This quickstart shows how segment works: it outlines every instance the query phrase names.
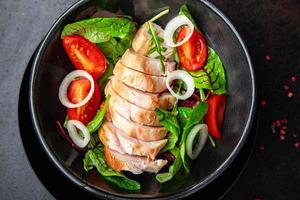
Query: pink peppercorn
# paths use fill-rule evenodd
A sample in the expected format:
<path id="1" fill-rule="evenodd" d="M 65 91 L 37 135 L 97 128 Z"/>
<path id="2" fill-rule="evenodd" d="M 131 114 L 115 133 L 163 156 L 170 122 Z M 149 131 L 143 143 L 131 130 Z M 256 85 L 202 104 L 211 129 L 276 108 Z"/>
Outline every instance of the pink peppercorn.
<path id="1" fill-rule="evenodd" d="M 268 102 L 264 99 L 263 98 L 260 102 L 261 106 L 265 106 L 267 103 Z"/>
<path id="2" fill-rule="evenodd" d="M 293 92 L 288 92 L 287 95 L 289 98 L 293 97 Z"/>
<path id="3" fill-rule="evenodd" d="M 263 144 L 260 144 L 259 149 L 262 151 L 264 151 L 265 148 Z"/>
<path id="4" fill-rule="evenodd" d="M 294 82 L 297 80 L 296 76 L 291 76 L 291 81 Z"/>
<path id="5" fill-rule="evenodd" d="M 272 59 L 270 55 L 266 55 L 265 58 L 266 61 L 271 61 L 271 59 Z"/>
<path id="6" fill-rule="evenodd" d="M 300 147 L 300 143 L 298 142 L 296 142 L 292 145 L 296 148 L 299 148 Z"/>
<path id="7" fill-rule="evenodd" d="M 283 87 L 286 92 L 289 88 L 289 87 L 286 83 Z"/>
<path id="8" fill-rule="evenodd" d="M 285 136 L 284 135 L 280 135 L 280 140 L 285 140 Z"/>
<path id="9" fill-rule="evenodd" d="M 283 129 L 280 129 L 280 133 L 281 135 L 285 135 L 286 133 L 287 132 Z"/>

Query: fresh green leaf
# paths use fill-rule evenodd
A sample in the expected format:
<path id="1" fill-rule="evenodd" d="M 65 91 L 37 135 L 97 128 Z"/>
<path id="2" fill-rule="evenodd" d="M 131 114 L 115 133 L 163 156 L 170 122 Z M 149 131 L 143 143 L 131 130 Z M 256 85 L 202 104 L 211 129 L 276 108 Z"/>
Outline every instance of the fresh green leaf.
<path id="1" fill-rule="evenodd" d="M 190 72 L 194 80 L 195 86 L 196 88 L 201 89 L 206 89 L 210 90 L 213 94 L 218 94 L 218 95 L 226 93 L 226 76 L 224 68 L 222 63 L 219 57 L 215 51 L 211 48 L 208 48 L 208 57 L 206 65 L 200 70 L 194 72 Z"/>
<path id="2" fill-rule="evenodd" d="M 97 45 L 105 56 L 108 61 L 112 64 L 115 65 L 127 49 L 131 46 L 128 45 L 131 44 L 131 41 L 125 40 L 117 41 L 117 39 L 113 38 L 112 37 L 109 41 L 101 43 L 98 43 Z"/>
<path id="3" fill-rule="evenodd" d="M 68 117 L 67 115 L 65 118 L 64 124 L 63 122 L 63 126 L 66 130 L 67 129 Z"/>
<path id="4" fill-rule="evenodd" d="M 92 133 L 93 133 L 99 129 L 103 122 L 104 117 L 107 109 L 108 107 L 110 96 L 109 94 L 106 98 L 105 102 L 102 108 L 99 110 L 97 112 L 93 119 L 87 124 L 87 128 L 91 134 Z"/>
<path id="5" fill-rule="evenodd" d="M 197 25 L 192 16 L 190 13 L 190 12 L 186 4 L 185 4 L 181 6 L 179 13 L 179 15 L 185 15 L 192 23 L 196 29 L 198 29 Z"/>
<path id="6" fill-rule="evenodd" d="M 160 124 L 164 126 L 169 132 L 168 137 L 168 142 L 160 152 L 164 152 L 170 150 L 174 148 L 178 140 L 179 135 L 180 133 L 180 129 L 179 125 L 177 121 L 177 117 L 176 114 L 178 113 L 170 112 L 160 108 L 156 108 L 155 111 L 158 116 L 159 116 L 160 120 Z"/>
<path id="7" fill-rule="evenodd" d="M 91 133 L 90 136 L 90 140 L 87 146 L 88 149 L 91 149 L 98 145 L 100 141 L 99 138 L 98 134 L 97 133 L 96 131 L 95 133 Z"/>
<path id="8" fill-rule="evenodd" d="M 102 96 L 104 96 L 104 90 L 109 80 L 109 79 L 113 73 L 113 68 L 114 70 L 113 64 L 109 63 L 107 64 L 107 68 L 105 72 L 104 71 L 104 75 L 103 73 L 100 78 L 97 79 L 97 82 L 100 88 Z"/>
<path id="9" fill-rule="evenodd" d="M 104 155 L 104 151 L 102 145 L 101 147 L 100 145 L 95 148 L 86 152 L 85 157 L 83 161 L 84 167 L 85 170 L 88 171 L 96 167 L 97 170 L 106 180 L 111 182 L 115 184 L 121 188 L 129 190 L 139 190 L 141 187 L 139 183 L 126 177 L 125 175 L 119 172 L 114 171 L 106 162 Z"/>
<path id="10" fill-rule="evenodd" d="M 189 168 L 188 161 L 186 156 L 186 152 L 185 148 L 186 144 L 186 139 L 190 131 L 193 127 L 194 126 L 202 122 L 203 118 L 207 112 L 208 108 L 208 104 L 205 102 L 201 102 L 194 107 L 193 106 L 192 112 L 189 119 L 184 128 L 181 138 L 180 148 L 180 152 L 184 168 L 185 168 L 186 172 L 189 172 Z"/>
<path id="11" fill-rule="evenodd" d="M 193 109 L 188 107 L 179 107 L 177 108 L 178 112 L 178 117 L 177 115 L 178 122 L 180 126 L 180 127 L 184 128 L 189 120 L 191 115 L 193 111 Z"/>
<path id="12" fill-rule="evenodd" d="M 74 34 L 82 36 L 94 43 L 101 43 L 110 41 L 113 38 L 118 38 L 121 40 L 125 39 L 130 42 L 134 36 L 136 27 L 134 23 L 130 20 L 126 18 L 92 18 L 90 19 L 82 20 L 65 26 L 61 34 L 61 37 Z"/>
<path id="13" fill-rule="evenodd" d="M 169 151 L 175 156 L 175 160 L 173 164 L 169 167 L 169 171 L 164 173 L 160 173 L 156 175 L 156 180 L 162 183 L 166 182 L 170 180 L 177 174 L 180 169 L 182 165 L 182 161 L 180 157 L 180 152 L 179 148 L 175 147 L 177 148 L 175 148 Z"/>
<path id="14" fill-rule="evenodd" d="M 124 53 L 127 49 L 131 47 L 131 43 L 133 38 L 135 34 L 136 26 L 134 22 L 131 19 L 122 17 L 123 18 L 96 18 L 88 19 L 69 24 L 65 26 L 61 34 L 61 37 L 73 34 L 80 35 L 84 37 L 94 43 L 97 43 L 97 45 L 101 50 L 109 62 L 114 65 Z"/>

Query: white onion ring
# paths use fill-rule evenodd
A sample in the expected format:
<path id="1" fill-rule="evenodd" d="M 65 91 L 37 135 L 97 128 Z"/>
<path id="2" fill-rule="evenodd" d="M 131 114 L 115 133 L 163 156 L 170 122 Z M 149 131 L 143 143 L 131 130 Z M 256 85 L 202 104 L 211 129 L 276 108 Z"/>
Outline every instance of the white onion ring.
<path id="1" fill-rule="evenodd" d="M 90 140 L 90 134 L 86 126 L 81 122 L 77 120 L 69 120 L 67 124 L 67 128 L 69 135 L 72 140 L 78 147 L 83 148 L 87 145 Z M 83 136 L 83 138 L 79 136 L 79 135 L 76 128 L 77 128 L 82 132 Z"/>
<path id="2" fill-rule="evenodd" d="M 208 128 L 206 124 L 199 124 L 195 126 L 194 126 L 187 137 L 186 144 L 186 152 L 189 157 L 193 160 L 195 160 L 198 156 L 202 150 L 205 145 L 207 139 L 208 133 Z M 193 151 L 193 141 L 194 141 L 197 134 L 197 133 L 201 134 L 199 135 L 197 143 Z"/>
<path id="3" fill-rule="evenodd" d="M 83 70 L 77 70 L 70 72 L 64 79 L 59 88 L 59 94 L 58 94 L 60 102 L 65 106 L 68 108 L 76 108 L 82 106 L 88 102 L 91 98 L 94 92 L 94 81 L 92 76 L 87 72 Z M 83 77 L 87 78 L 90 82 L 91 84 L 90 90 L 87 96 L 80 102 L 75 104 L 69 101 L 67 93 L 68 92 L 68 88 L 71 82 L 78 77 Z"/>
<path id="4" fill-rule="evenodd" d="M 181 45 L 184 43 L 191 37 L 194 30 L 194 26 L 192 22 L 185 16 L 184 15 L 180 15 L 176 17 L 169 21 L 165 28 L 164 35 L 165 44 L 171 47 L 176 47 Z M 173 39 L 174 34 L 179 27 L 184 26 L 182 25 L 187 25 L 189 28 L 189 32 L 185 37 L 183 40 L 178 43 L 174 44 Z"/>
<path id="5" fill-rule="evenodd" d="M 194 92 L 195 88 L 194 81 L 191 75 L 187 72 L 183 70 L 176 70 L 169 73 L 166 79 L 166 86 L 170 93 L 176 98 L 180 100 L 185 100 L 189 98 Z M 183 95 L 177 94 L 173 91 L 170 85 L 170 83 L 174 80 L 176 80 L 179 79 L 183 81 L 186 85 L 187 86 L 187 90 Z"/>

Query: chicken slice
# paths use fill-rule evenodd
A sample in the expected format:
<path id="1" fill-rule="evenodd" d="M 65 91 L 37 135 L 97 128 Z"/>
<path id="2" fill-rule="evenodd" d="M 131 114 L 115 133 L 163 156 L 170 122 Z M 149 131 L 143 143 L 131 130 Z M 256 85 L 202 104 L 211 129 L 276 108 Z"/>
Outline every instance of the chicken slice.
<path id="1" fill-rule="evenodd" d="M 149 44 L 151 43 L 150 42 L 151 36 L 148 31 L 149 31 L 149 27 L 147 23 L 145 23 L 137 32 L 133 40 L 132 45 L 133 49 L 138 53 L 142 55 L 148 56 L 154 58 L 155 58 L 159 55 L 158 54 L 157 52 L 151 53 L 149 56 L 148 54 L 149 50 L 154 46 Z M 166 51 L 162 53 L 166 58 L 168 60 L 172 59 L 173 50 L 174 49 L 164 44 L 166 43 L 162 42 L 161 45 L 162 47 L 166 48 Z M 164 32 L 164 30 L 159 26 L 153 23 L 155 29 L 158 34 L 159 37 L 163 38 Z"/>
<path id="2" fill-rule="evenodd" d="M 130 155 L 126 154 L 122 154 L 116 151 L 112 150 L 105 146 L 104 151 L 104 155 L 109 166 L 113 168 L 114 170 L 119 171 L 129 171 L 133 173 L 134 174 L 140 174 L 144 171 L 147 172 L 156 173 L 162 169 L 167 163 L 167 161 L 162 159 L 152 160 L 147 159 L 147 157 L 135 156 Z"/>
<path id="3" fill-rule="evenodd" d="M 99 130 L 99 137 L 102 143 L 106 146 L 113 150 L 117 151 L 120 153 L 124 153 L 124 152 L 130 155 L 144 156 L 148 157 L 152 160 L 154 160 L 157 155 L 162 148 L 164 147 L 167 142 L 167 139 L 160 140 L 148 142 L 141 141 L 135 138 L 129 136 L 125 133 L 119 129 L 114 126 L 112 122 L 105 121 L 102 126 Z"/>
<path id="4" fill-rule="evenodd" d="M 109 84 L 111 83 L 113 89 L 117 94 L 131 103 L 148 110 L 155 110 L 155 108 L 159 107 L 165 109 L 172 109 L 176 99 L 170 93 L 166 93 L 159 95 L 160 94 L 147 93 L 128 86 L 115 78 L 116 77 L 111 77 L 111 80 Z"/>
<path id="5" fill-rule="evenodd" d="M 123 64 L 128 67 L 137 71 L 142 72 L 149 75 L 160 76 L 166 75 L 162 68 L 160 60 L 153 58 L 147 57 L 137 53 L 131 48 L 126 50 L 121 59 L 122 64 Z M 164 62 L 165 70 L 168 72 L 174 71 L 175 67 L 175 62 Z"/>
<path id="6" fill-rule="evenodd" d="M 111 95 L 110 101 L 109 102 L 110 106 L 112 106 L 114 110 L 116 110 L 120 113 L 124 113 L 124 115 L 122 115 L 128 119 L 143 125 L 154 126 L 161 126 L 160 121 L 159 123 L 159 118 L 155 112 L 156 111 L 149 110 L 139 107 L 134 104 L 133 104 L 119 96 L 112 88 L 110 83 L 108 83 L 105 89 L 105 93 Z"/>
<path id="7" fill-rule="evenodd" d="M 119 60 L 113 71 L 114 76 L 120 81 L 121 81 L 127 85 L 135 88 L 142 91 L 147 92 L 156 93 L 160 93 L 166 90 L 167 89 L 165 81 L 166 78 L 164 77 L 148 75 L 141 72 L 136 71 L 127 67 L 123 65 Z"/>
<path id="8" fill-rule="evenodd" d="M 117 111 L 115 110 L 110 106 L 109 107 L 109 114 L 106 115 L 107 120 L 113 122 L 114 126 L 125 132 L 128 135 L 143 141 L 152 141 L 164 139 L 167 133 L 167 130 L 163 127 L 154 127 L 141 125 L 127 119 L 123 116 Z"/>

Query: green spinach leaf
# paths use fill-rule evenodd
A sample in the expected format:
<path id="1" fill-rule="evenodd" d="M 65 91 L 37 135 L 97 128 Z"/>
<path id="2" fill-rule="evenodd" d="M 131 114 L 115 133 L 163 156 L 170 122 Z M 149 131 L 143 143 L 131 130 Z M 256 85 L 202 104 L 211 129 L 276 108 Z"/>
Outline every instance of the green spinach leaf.
<path id="1" fill-rule="evenodd" d="M 199 89 L 207 89 L 211 91 L 212 93 L 220 95 L 226 93 L 226 76 L 225 71 L 223 67 L 223 65 L 219 57 L 215 51 L 211 48 L 208 48 L 208 57 L 206 65 L 200 70 L 199 71 L 191 72 L 190 73 L 194 79 L 195 87 Z"/>
<path id="2" fill-rule="evenodd" d="M 74 34 L 82 36 L 94 43 L 100 43 L 107 42 L 113 38 L 118 38 L 121 40 L 125 39 L 131 41 L 135 33 L 136 28 L 134 23 L 130 20 L 126 18 L 92 18 L 90 19 L 82 20 L 65 26 L 61 34 L 61 37 Z"/>
<path id="3" fill-rule="evenodd" d="M 203 118 L 207 112 L 208 108 L 208 104 L 205 102 L 201 102 L 194 107 L 193 106 L 192 112 L 189 119 L 184 128 L 181 138 L 180 148 L 180 152 L 184 168 L 185 168 L 186 172 L 189 172 L 189 166 L 188 161 L 186 157 L 186 152 L 185 148 L 186 144 L 186 139 L 190 131 L 193 127 L 194 126 L 202 122 Z"/>
<path id="4" fill-rule="evenodd" d="M 88 19 L 69 24 L 65 26 L 61 34 L 61 37 L 68 35 L 74 34 L 82 36 L 94 43 L 96 43 L 110 63 L 115 64 L 128 48 L 130 48 L 132 40 L 135 34 L 136 26 L 134 22 L 128 18 L 91 18 L 93 19 Z"/>
<path id="5" fill-rule="evenodd" d="M 126 177 L 125 175 L 119 172 L 114 171 L 106 162 L 104 155 L 104 151 L 102 146 L 97 146 L 97 147 L 93 149 L 86 152 L 85 157 L 83 161 L 84 167 L 85 170 L 88 171 L 96 167 L 97 170 L 106 180 L 111 182 L 115 184 L 121 188 L 129 190 L 139 190 L 141 187 L 139 183 Z"/>
<path id="6" fill-rule="evenodd" d="M 199 30 L 196 23 L 195 22 L 191 14 L 190 13 L 190 12 L 186 4 L 185 4 L 181 6 L 179 13 L 179 15 L 185 15 L 192 23 L 197 30 Z"/>
<path id="7" fill-rule="evenodd" d="M 109 94 L 106 98 L 106 99 L 102 108 L 98 110 L 96 114 L 92 120 L 87 124 L 87 128 L 91 134 L 92 133 L 93 133 L 97 131 L 100 127 L 102 125 L 105 114 L 108 107 L 110 96 Z"/>
<path id="8" fill-rule="evenodd" d="M 192 113 L 193 109 L 188 107 L 179 107 L 177 108 L 178 112 L 178 116 L 177 117 L 180 127 L 183 129 L 186 125 L 189 120 Z"/>
<path id="9" fill-rule="evenodd" d="M 177 174 L 180 169 L 182 165 L 182 161 L 180 157 L 180 152 L 179 148 L 175 147 L 177 148 L 175 148 L 169 151 L 175 156 L 175 160 L 173 164 L 169 167 L 169 171 L 164 173 L 160 173 L 156 175 L 156 180 L 162 183 L 166 182 L 170 180 Z"/>
<path id="10" fill-rule="evenodd" d="M 178 140 L 178 139 L 180 132 L 180 128 L 177 119 L 176 113 L 167 111 L 163 109 L 159 108 L 156 108 L 155 111 L 158 116 L 159 116 L 160 120 L 160 124 L 162 125 L 169 131 L 168 140 L 167 144 L 164 147 L 160 152 L 164 152 L 170 150 L 174 148 Z"/>

